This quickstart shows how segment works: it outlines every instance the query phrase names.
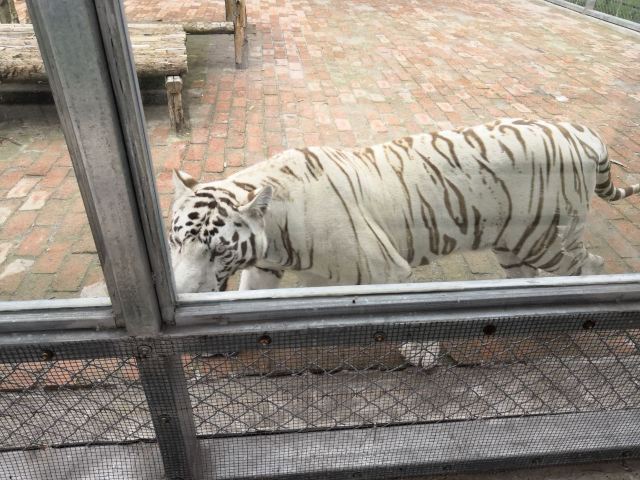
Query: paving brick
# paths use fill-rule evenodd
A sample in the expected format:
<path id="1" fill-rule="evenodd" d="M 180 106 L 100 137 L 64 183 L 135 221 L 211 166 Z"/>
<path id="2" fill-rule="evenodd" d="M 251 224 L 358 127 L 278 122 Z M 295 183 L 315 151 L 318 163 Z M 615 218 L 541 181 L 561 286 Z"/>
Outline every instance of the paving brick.
<path id="1" fill-rule="evenodd" d="M 20 208 L 19 210 L 23 211 L 34 210 L 39 210 L 45 205 L 46 201 L 51 194 L 50 191 L 39 190 L 31 193 Z"/>
<path id="2" fill-rule="evenodd" d="M 69 167 L 63 167 L 53 166 L 48 172 L 45 177 L 41 180 L 39 184 L 39 188 L 53 188 L 57 187 L 62 183 L 69 173 Z"/>
<path id="3" fill-rule="evenodd" d="M 25 277 L 26 277 L 28 269 L 33 265 L 34 261 L 29 259 L 16 259 L 9 263 L 0 271 L 0 295 L 13 294 Z"/>
<path id="4" fill-rule="evenodd" d="M 44 251 L 51 235 L 52 229 L 51 227 L 37 227 L 32 230 L 29 233 L 21 242 L 16 250 L 16 254 L 22 256 L 38 256 Z"/>
<path id="5" fill-rule="evenodd" d="M 72 254 L 67 257 L 59 270 L 56 274 L 52 286 L 55 291 L 67 291 L 74 292 L 79 290 L 83 279 L 87 272 L 89 265 L 93 259 L 93 255 L 81 254 Z"/>
<path id="6" fill-rule="evenodd" d="M 13 243 L 9 242 L 2 242 L 4 243 L 0 243 L 0 265 L 4 263 L 8 256 L 10 251 L 14 245 Z"/>
<path id="7" fill-rule="evenodd" d="M 50 274 L 29 274 L 20 284 L 13 295 L 12 299 L 19 300 L 48 299 L 51 296 L 49 294 L 54 275 Z"/>
<path id="8" fill-rule="evenodd" d="M 50 273 L 52 274 L 58 271 L 68 252 L 69 245 L 66 243 L 56 243 L 50 245 L 39 257 L 35 262 L 31 270 L 33 273 Z"/>
<path id="9" fill-rule="evenodd" d="M 24 234 L 34 223 L 37 213 L 35 212 L 17 212 L 12 215 L 9 218 L 4 224 L 0 230 L 0 239 L 6 239 L 13 240 Z"/>
<path id="10" fill-rule="evenodd" d="M 0 206 L 0 226 L 7 220 L 13 211 L 13 209 L 9 207 L 2 206 L 1 208 Z"/>
<path id="11" fill-rule="evenodd" d="M 230 167 L 240 167 L 244 165 L 245 161 L 245 154 L 243 150 L 239 149 L 228 149 L 225 153 L 226 161 L 226 165 Z"/>
<path id="12" fill-rule="evenodd" d="M 27 196 L 33 187 L 40 181 L 40 177 L 24 177 L 17 182 L 6 195 L 7 198 L 18 198 Z"/>
<path id="13" fill-rule="evenodd" d="M 188 161 L 199 161 L 204 159 L 206 148 L 206 144 L 191 144 L 187 150 L 187 154 L 185 159 Z"/>
<path id="14" fill-rule="evenodd" d="M 25 173 L 21 170 L 16 170 L 18 171 L 4 172 L 0 176 L 0 189 L 11 189 L 15 187 L 17 183 L 21 180 Z"/>

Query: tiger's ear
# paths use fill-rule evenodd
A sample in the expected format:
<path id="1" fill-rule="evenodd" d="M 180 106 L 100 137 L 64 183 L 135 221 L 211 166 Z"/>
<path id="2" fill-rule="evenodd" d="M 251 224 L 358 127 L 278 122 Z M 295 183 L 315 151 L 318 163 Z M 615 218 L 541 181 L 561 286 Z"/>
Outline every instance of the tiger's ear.
<path id="1" fill-rule="evenodd" d="M 250 201 L 238 208 L 239 212 L 255 218 L 260 218 L 264 216 L 272 200 L 273 194 L 273 190 L 271 186 L 268 185 L 250 194 Z"/>
<path id="2" fill-rule="evenodd" d="M 195 179 L 185 172 L 174 169 L 172 179 L 173 177 L 174 191 L 174 198 L 180 198 L 186 195 L 193 193 L 193 190 L 198 183 Z"/>

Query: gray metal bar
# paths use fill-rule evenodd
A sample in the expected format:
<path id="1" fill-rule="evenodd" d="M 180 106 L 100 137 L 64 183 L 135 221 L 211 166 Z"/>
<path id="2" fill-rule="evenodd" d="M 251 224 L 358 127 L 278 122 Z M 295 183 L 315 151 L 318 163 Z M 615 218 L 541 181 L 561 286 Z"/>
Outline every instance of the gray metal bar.
<path id="1" fill-rule="evenodd" d="M 505 281 L 372 286 L 345 288 L 268 290 L 251 292 L 247 299 L 241 300 L 244 292 L 204 296 L 207 302 L 195 295 L 178 307 L 176 313 L 177 326 L 169 331 L 182 334 L 199 325 L 213 335 L 213 328 L 229 330 L 235 325 L 244 329 L 264 329 L 266 324 L 273 322 L 283 326 L 287 320 L 295 329 L 324 322 L 348 322 L 352 326 L 383 322 L 390 323 L 413 319 L 417 321 L 438 321 L 450 317 L 465 321 L 491 316 L 506 319 L 528 316 L 556 314 L 570 315 L 597 314 L 606 319 L 607 312 L 640 312 L 640 295 L 637 282 L 608 284 L 605 276 L 599 283 L 577 285 L 564 287 L 540 285 L 529 286 L 523 281 Z M 67 329 L 88 328 L 103 329 L 115 326 L 110 319 L 108 302 L 81 299 L 70 301 L 0 302 L 0 332 L 60 332 Z M 571 282 L 575 279 L 552 279 Z"/>
<path id="2" fill-rule="evenodd" d="M 325 318 L 332 316 L 340 317 L 370 314 L 371 318 L 383 315 L 443 314 L 467 310 L 476 315 L 487 309 L 500 309 L 506 316 L 510 315 L 509 310 L 526 311 L 530 314 L 544 313 L 546 308 L 559 308 L 564 312 L 583 312 L 586 306 L 609 308 L 614 304 L 616 309 L 627 305 L 630 310 L 639 310 L 640 292 L 636 283 L 625 285 L 598 285 L 557 288 L 553 287 L 523 288 L 497 288 L 488 291 L 482 288 L 459 291 L 420 293 L 415 292 L 378 295 L 338 295 L 310 298 L 269 298 L 232 302 L 227 301 L 183 303 L 176 311 L 176 323 L 183 326 L 215 322 L 225 323 L 238 322 L 262 322 L 319 316 Z"/>
<path id="3" fill-rule="evenodd" d="M 601 12 L 594 10 L 586 10 L 584 13 L 589 16 L 629 29 L 640 32 L 640 24 L 624 19 L 620 18 Z"/>
<path id="4" fill-rule="evenodd" d="M 65 329 L 82 329 L 103 330 L 116 328 L 112 309 L 108 307 L 99 307 L 95 308 L 68 308 L 35 310 L 21 312 L 3 313 L 0 325 L 0 333 L 60 331 L 59 325 L 63 324 Z"/>
<path id="5" fill-rule="evenodd" d="M 155 182 L 155 178 L 147 134 L 138 80 L 133 59 L 133 54 L 126 24 L 126 18 L 121 2 L 103 2 L 97 1 L 96 9 L 103 38 L 111 40 L 104 43 L 106 56 L 112 79 L 112 85 L 120 119 L 130 170 L 131 179 L 137 200 L 138 209 L 155 284 L 155 288 L 164 323 L 172 324 L 174 307 L 176 300 L 167 245 Z"/>
<path id="6" fill-rule="evenodd" d="M 139 337 L 158 335 L 162 324 L 162 312 L 169 322 L 174 299 L 168 262 L 153 182 L 153 175 L 143 121 L 140 97 L 121 1 L 110 7 L 90 0 L 62 0 L 55 2 L 44 0 L 28 0 L 35 30 L 70 152 L 119 325 L 125 324 L 128 334 Z M 194 420 L 180 357 L 168 352 L 159 352 L 154 348 L 142 344 L 138 350 L 140 376 L 153 420 L 167 479 L 199 479 L 199 463 L 196 446 Z M 64 358 L 63 347 L 77 356 L 77 341 L 45 350 L 43 356 Z M 12 340 L 30 341 L 23 336 Z M 156 285 L 152 274 L 156 268 Z M 160 302 L 158 294 L 167 296 Z"/>
<path id="7" fill-rule="evenodd" d="M 224 345 L 224 351 L 240 351 L 258 348 L 266 334 L 269 338 L 269 348 L 291 348 L 291 338 L 297 338 L 301 345 L 330 346 L 367 345 L 381 332 L 386 342 L 404 342 L 414 340 L 484 339 L 487 326 L 491 326 L 492 335 L 507 339 L 511 336 L 584 333 L 585 329 L 600 332 L 626 331 L 640 328 L 640 317 L 637 306 L 594 307 L 568 312 L 561 307 L 550 308 L 543 311 L 490 309 L 481 311 L 463 310 L 445 313 L 439 312 L 341 316 L 315 315 L 286 320 L 273 319 L 268 322 L 230 323 L 214 322 L 198 325 L 169 327 L 161 338 L 137 339 L 151 346 L 160 345 L 166 350 L 172 347 L 174 355 L 220 351 L 220 345 Z M 87 329 L 65 331 L 0 333 L 0 361 L 33 361 L 44 350 L 55 352 L 56 358 L 71 359 L 105 356 L 119 356 L 117 352 L 128 351 L 127 341 L 131 339 L 123 329 L 99 331 Z M 89 342 L 113 345 L 100 352 L 78 346 Z M 173 388 L 168 382 L 163 388 L 169 391 Z"/>
<path id="8" fill-rule="evenodd" d="M 159 308 L 135 195 L 130 178 L 131 169 L 112 86 L 112 77 L 105 56 L 104 45 L 110 42 L 103 39 L 99 26 L 94 3 L 88 0 L 63 0 L 52 2 L 45 0 L 29 0 L 27 2 L 62 126 L 111 298 L 118 326 L 126 324 L 129 333 L 136 335 L 150 335 L 158 332 L 161 324 Z"/>
<path id="9" fill-rule="evenodd" d="M 188 393 L 184 369 L 181 358 L 170 350 L 162 351 L 158 344 L 149 344 L 139 343 L 137 361 L 142 383 L 150 410 L 163 462 L 166 478 L 170 480 L 194 480 L 202 478 L 202 460 L 196 436 L 196 432 L 190 397 Z"/>
<path id="10" fill-rule="evenodd" d="M 412 476 L 433 474 L 500 470 L 636 457 L 640 456 L 640 416 L 637 410 L 609 412 L 604 417 L 602 412 L 456 422 L 322 432 L 316 432 L 204 440 L 200 443 L 218 460 L 210 475 L 218 480 L 350 478 L 387 478 L 391 476 Z"/>

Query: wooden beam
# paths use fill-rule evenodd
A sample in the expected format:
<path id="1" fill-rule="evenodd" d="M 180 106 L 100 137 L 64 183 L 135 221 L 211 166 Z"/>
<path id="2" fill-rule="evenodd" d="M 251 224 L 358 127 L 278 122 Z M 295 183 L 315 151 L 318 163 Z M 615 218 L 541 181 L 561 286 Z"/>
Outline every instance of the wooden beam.
<path id="1" fill-rule="evenodd" d="M 184 31 L 188 34 L 234 34 L 234 25 L 233 21 L 226 21 L 224 22 L 189 22 L 183 24 Z"/>
<path id="2" fill-rule="evenodd" d="M 0 23 L 19 23 L 19 19 L 17 13 L 14 2 L 14 0 L 0 0 Z"/>
<path id="3" fill-rule="evenodd" d="M 165 84 L 167 92 L 170 122 L 173 129 L 174 128 L 176 132 L 180 132 L 184 130 L 185 123 L 181 91 L 182 93 L 183 82 L 180 76 L 167 76 Z"/>
<path id="4" fill-rule="evenodd" d="M 244 57 L 246 42 L 246 29 L 247 25 L 246 4 L 246 0 L 237 0 L 236 10 L 236 16 L 234 19 L 235 31 L 234 38 L 236 68 L 242 68 L 246 67 L 246 63 Z"/>
<path id="5" fill-rule="evenodd" d="M 236 0 L 225 0 L 225 11 L 226 21 L 228 21 L 233 22 L 236 15 Z"/>

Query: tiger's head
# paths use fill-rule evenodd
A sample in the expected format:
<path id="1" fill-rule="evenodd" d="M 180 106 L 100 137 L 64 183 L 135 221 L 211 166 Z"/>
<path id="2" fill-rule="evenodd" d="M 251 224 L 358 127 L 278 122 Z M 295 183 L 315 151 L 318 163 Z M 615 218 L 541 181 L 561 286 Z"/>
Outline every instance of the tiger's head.
<path id="1" fill-rule="evenodd" d="M 169 238 L 172 264 L 177 293 L 189 293 L 226 290 L 228 278 L 239 270 L 253 265 L 255 261 L 263 256 L 267 245 L 264 223 L 264 215 L 272 199 L 272 188 L 268 186 L 251 192 L 244 191 L 235 193 L 227 188 L 223 182 L 215 182 L 201 185 L 192 177 L 182 171 L 174 171 L 173 178 L 175 190 L 172 208 L 172 220 Z"/>

